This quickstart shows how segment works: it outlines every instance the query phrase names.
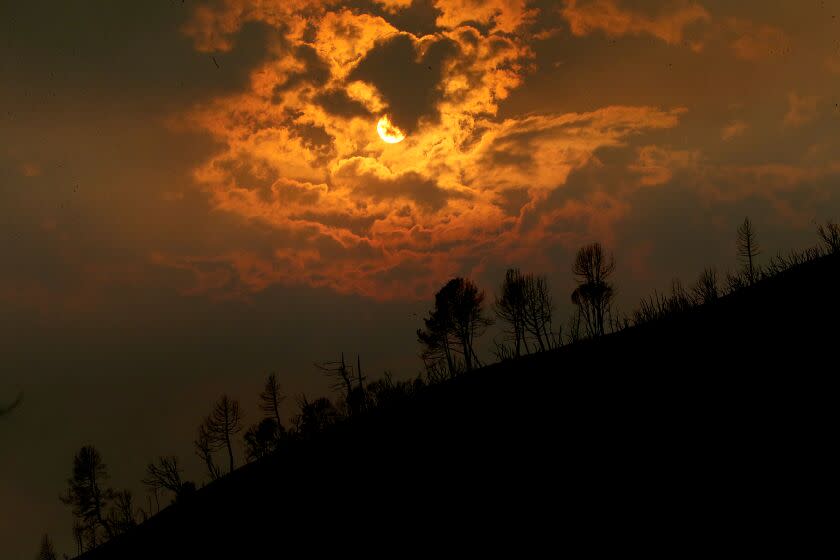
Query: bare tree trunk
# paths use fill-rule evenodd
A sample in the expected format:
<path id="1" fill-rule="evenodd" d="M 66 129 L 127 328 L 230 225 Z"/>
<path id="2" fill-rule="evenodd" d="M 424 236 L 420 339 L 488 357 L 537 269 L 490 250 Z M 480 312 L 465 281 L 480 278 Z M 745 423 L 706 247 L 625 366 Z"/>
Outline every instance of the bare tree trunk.
<path id="1" fill-rule="evenodd" d="M 476 367 L 483 367 L 482 363 L 475 352 L 473 348 L 471 347 L 472 356 L 473 356 Z"/>
<path id="2" fill-rule="evenodd" d="M 279 408 L 279 404 L 278 399 L 276 393 L 273 401 L 273 405 L 275 420 L 277 423 L 277 430 L 279 431 L 282 424 L 280 419 Z"/>
<path id="3" fill-rule="evenodd" d="M 534 333 L 537 338 L 537 341 L 541 352 L 544 352 L 546 348 L 545 347 L 542 337 L 540 335 L 538 321 L 534 317 Z"/>
<path id="4" fill-rule="evenodd" d="M 602 320 L 602 311 L 600 305 L 596 304 L 594 316 L 595 320 L 595 337 L 602 335 L 602 326 L 601 328 Z"/>
<path id="5" fill-rule="evenodd" d="M 91 477 L 94 492 L 95 508 L 95 516 L 97 523 L 103 527 L 109 539 L 113 537 L 113 532 L 110 526 L 103 517 L 101 505 L 102 503 L 102 495 L 96 479 L 96 470 L 92 468 Z M 95 527 L 93 533 L 95 534 Z"/>
<path id="6" fill-rule="evenodd" d="M 454 366 L 451 354 L 450 344 L 447 335 L 445 335 L 443 341 L 444 349 L 448 367 L 449 369 L 450 377 L 454 377 L 455 373 Z"/>
<path id="7" fill-rule="evenodd" d="M 524 325 L 520 325 L 521 333 L 522 340 L 527 354 L 530 354 L 531 352 L 528 344 Z"/>
<path id="8" fill-rule="evenodd" d="M 229 472 L 232 472 L 234 469 L 234 461 L 229 433 L 229 431 L 225 431 L 225 440 L 227 449 L 229 453 Z"/>
<path id="9" fill-rule="evenodd" d="M 472 368 L 472 363 L 471 348 L 467 337 L 465 335 L 462 339 L 462 344 L 466 370 L 471 372 Z"/>
<path id="10" fill-rule="evenodd" d="M 234 468 L 234 461 L 231 442 L 230 439 L 230 435 L 232 428 L 230 421 L 230 414 L 229 403 L 225 410 L 225 419 L 224 426 L 225 442 L 227 449 L 229 453 L 229 472 L 233 472 Z"/>
<path id="11" fill-rule="evenodd" d="M 83 528 L 78 521 L 74 521 L 73 532 L 74 538 L 77 546 L 77 556 L 80 556 L 83 552 Z"/>
<path id="12" fill-rule="evenodd" d="M 748 261 L 750 282 L 751 286 L 754 282 L 753 256 L 752 254 L 753 250 L 752 245 L 752 241 L 749 237 L 747 240 L 747 245 Z"/>
<path id="13" fill-rule="evenodd" d="M 520 330 L 518 325 L 514 324 L 515 351 L 515 355 L 518 359 L 521 354 L 520 350 L 521 344 L 521 339 Z"/>
<path id="14" fill-rule="evenodd" d="M 549 351 L 553 347 L 552 343 L 552 339 L 548 332 L 547 331 L 545 322 L 542 322 L 542 328 L 543 334 L 546 339 Z"/>

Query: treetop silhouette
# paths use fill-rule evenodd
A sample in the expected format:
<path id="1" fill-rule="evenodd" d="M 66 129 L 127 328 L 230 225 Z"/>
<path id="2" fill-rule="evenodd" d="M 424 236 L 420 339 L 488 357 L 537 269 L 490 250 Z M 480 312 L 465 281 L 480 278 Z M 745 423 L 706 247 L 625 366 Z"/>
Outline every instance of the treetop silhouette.
<path id="1" fill-rule="evenodd" d="M 229 472 L 233 471 L 235 466 L 232 442 L 233 436 L 242 430 L 242 420 L 239 402 L 223 394 L 215 404 L 211 413 L 200 426 L 195 445 L 198 455 L 205 463 L 212 478 L 217 478 L 220 472 L 213 462 L 212 452 L 226 449 L 228 453 L 229 465 Z"/>
<path id="2" fill-rule="evenodd" d="M 283 394 L 275 373 L 270 373 L 265 382 L 264 388 L 260 395 L 260 410 L 269 418 L 273 418 L 276 424 L 278 430 L 283 430 L 283 425 L 279 411 L 281 403 L 287 398 Z"/>
<path id="3" fill-rule="evenodd" d="M 752 224 L 747 216 L 739 227 L 737 231 L 737 251 L 742 263 L 746 270 L 748 281 L 750 285 L 754 284 L 757 278 L 754 260 L 761 252 Z"/>
<path id="4" fill-rule="evenodd" d="M 474 346 L 475 339 L 482 334 L 493 321 L 484 315 L 483 305 L 485 294 L 470 280 L 458 277 L 446 283 L 435 295 L 435 307 L 424 320 L 425 329 L 418 329 L 417 334 L 418 340 L 425 347 L 422 354 L 424 361 L 436 362 L 444 360 L 452 377 L 460 370 L 461 364 L 456 360 L 459 354 L 465 370 L 470 371 L 481 364 Z"/>
<path id="5" fill-rule="evenodd" d="M 577 252 L 573 266 L 573 273 L 579 286 L 574 290 L 571 297 L 572 301 L 578 308 L 590 337 L 596 337 L 605 334 L 605 320 L 615 294 L 614 287 L 609 281 L 615 270 L 615 262 L 612 255 L 608 256 L 600 243 L 596 242 L 581 248 Z"/>
<path id="6" fill-rule="evenodd" d="M 74 457 L 72 475 L 67 481 L 68 486 L 67 493 L 60 498 L 63 503 L 72 507 L 73 514 L 80 524 L 82 538 L 88 548 L 94 548 L 104 537 L 111 538 L 115 532 L 106 517 L 106 510 L 114 496 L 114 492 L 104 485 L 109 479 L 106 467 L 97 449 L 89 444 L 82 447 Z"/>

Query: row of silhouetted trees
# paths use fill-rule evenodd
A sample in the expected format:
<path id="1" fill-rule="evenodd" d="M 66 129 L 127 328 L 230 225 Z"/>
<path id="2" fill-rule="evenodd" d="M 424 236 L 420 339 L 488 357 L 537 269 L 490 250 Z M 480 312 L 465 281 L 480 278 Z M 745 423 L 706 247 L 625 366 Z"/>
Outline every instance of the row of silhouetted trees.
<path id="1" fill-rule="evenodd" d="M 727 274 L 723 286 L 714 268 L 706 268 L 690 289 L 674 279 L 670 294 L 653 293 L 630 316 L 618 314 L 613 308 L 615 259 L 597 242 L 578 249 L 571 269 L 577 285 L 569 297 L 575 308 L 564 335 L 557 319 L 548 278 L 512 268 L 507 270 L 489 311 L 485 304 L 486 294 L 470 279 L 452 278 L 435 295 L 434 304 L 417 333 L 426 374 L 409 381 L 394 381 L 390 374 L 368 383 L 357 356 L 355 365 L 347 363 L 342 353 L 340 360 L 315 364 L 331 381 L 331 388 L 339 395 L 335 402 L 325 397 L 310 400 L 304 395 L 297 400 L 298 410 L 286 427 L 280 408 L 286 398 L 275 373 L 268 375 L 258 399 L 261 418 L 245 430 L 239 401 L 222 394 L 200 425 L 193 445 L 210 482 L 236 469 L 235 443 L 242 433 L 246 462 L 255 461 L 277 452 L 286 440 L 308 439 L 339 422 L 377 408 L 398 405 L 427 387 L 483 365 L 476 349 L 477 342 L 491 324 L 498 322 L 504 340 L 496 343 L 495 355 L 499 359 L 514 359 L 526 354 L 552 350 L 585 338 L 592 338 L 713 302 L 726 293 L 734 292 L 796 265 L 830 254 L 840 254 L 840 225 L 829 221 L 817 229 L 821 244 L 807 251 L 774 256 L 762 267 L 757 260 L 761 252 L 752 223 L 747 218 L 737 229 L 738 272 Z M 148 464 L 142 481 L 148 492 L 146 507 L 136 507 L 129 491 L 111 489 L 105 463 L 96 448 L 87 444 L 75 455 L 66 493 L 60 499 L 72 508 L 77 551 L 81 553 L 127 530 L 161 509 L 161 497 L 175 503 L 185 500 L 197 489 L 195 483 L 183 479 L 183 470 L 176 456 L 162 456 Z M 48 560 L 57 558 L 50 538 L 44 535 L 39 558 Z M 10 411 L 18 402 L 0 409 L 0 416 Z"/>
<path id="2" fill-rule="evenodd" d="M 493 306 L 494 317 L 489 316 L 484 308 L 485 294 L 471 280 L 459 277 L 448 281 L 435 295 L 434 307 L 424 319 L 424 328 L 418 329 L 417 336 L 422 346 L 421 356 L 427 371 L 442 372 L 451 377 L 462 371 L 469 371 L 482 365 L 475 348 L 476 339 L 483 334 L 489 325 L 499 320 L 505 340 L 496 344 L 495 354 L 498 359 L 519 357 L 524 354 L 547 351 L 563 345 L 562 327 L 554 321 L 555 308 L 548 279 L 544 276 L 523 272 L 516 267 L 507 270 Z M 577 285 L 570 297 L 576 308 L 568 339 L 573 342 L 583 336 L 596 337 L 605 334 L 609 315 L 615 292 L 611 279 L 615 269 L 614 258 L 597 242 L 578 249 L 572 269 Z"/>

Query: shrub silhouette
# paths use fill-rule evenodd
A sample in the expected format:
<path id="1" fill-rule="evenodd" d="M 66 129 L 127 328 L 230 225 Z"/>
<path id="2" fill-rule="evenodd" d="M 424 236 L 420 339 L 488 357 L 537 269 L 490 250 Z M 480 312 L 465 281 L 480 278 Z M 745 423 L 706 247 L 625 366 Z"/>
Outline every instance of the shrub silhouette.
<path id="1" fill-rule="evenodd" d="M 304 439 L 308 439 L 325 430 L 339 421 L 340 417 L 339 412 L 329 399 L 322 397 L 310 402 L 304 394 L 299 401 L 300 411 L 293 419 L 292 423 L 295 428 L 297 436 Z"/>
<path id="2" fill-rule="evenodd" d="M 840 253 L 840 224 L 836 223 L 829 219 L 824 225 L 818 225 L 818 235 L 824 245 L 824 247 L 828 254 L 836 254 Z"/>
<path id="3" fill-rule="evenodd" d="M 282 439 L 282 433 L 274 418 L 264 418 L 257 424 L 247 429 L 244 435 L 244 440 L 246 451 L 246 460 L 250 462 L 268 456 L 277 450 Z"/>
<path id="4" fill-rule="evenodd" d="M 705 268 L 703 272 L 701 273 L 693 290 L 694 302 L 697 304 L 710 304 L 716 301 L 721 293 L 718 284 L 717 271 L 713 268 Z"/>

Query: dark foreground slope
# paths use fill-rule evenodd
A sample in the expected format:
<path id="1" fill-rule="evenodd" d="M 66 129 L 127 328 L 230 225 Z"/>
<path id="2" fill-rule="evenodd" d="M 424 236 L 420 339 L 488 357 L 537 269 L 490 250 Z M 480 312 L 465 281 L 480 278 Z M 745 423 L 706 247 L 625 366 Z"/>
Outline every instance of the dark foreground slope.
<path id="1" fill-rule="evenodd" d="M 406 556 L 422 549 L 435 556 L 488 554 L 519 557 L 608 552 L 683 555 L 695 553 L 805 552 L 821 545 L 820 536 L 828 534 L 836 501 L 837 393 L 835 386 L 840 310 L 840 260 L 834 256 L 803 265 L 697 311 L 554 352 L 492 366 L 428 390 L 408 404 L 355 421 L 315 441 L 290 443 L 277 457 L 246 466 L 201 490 L 188 502 L 168 508 L 137 529 L 85 555 L 85 559 L 282 557 L 287 554 Z"/>

